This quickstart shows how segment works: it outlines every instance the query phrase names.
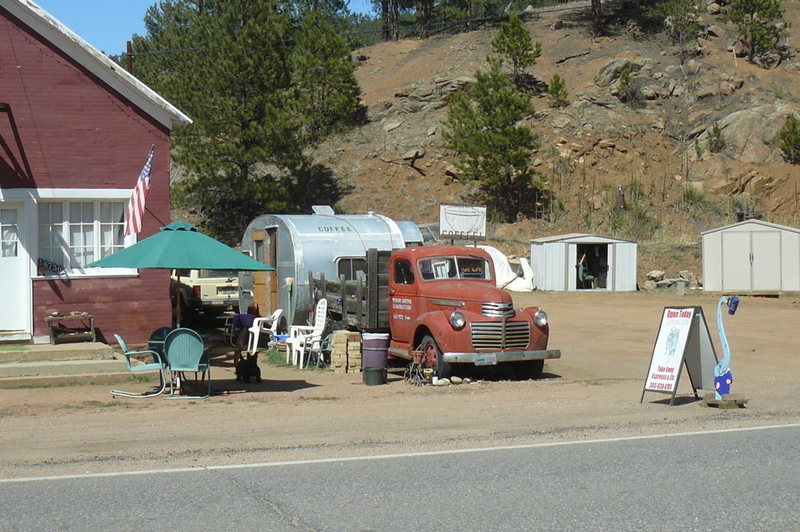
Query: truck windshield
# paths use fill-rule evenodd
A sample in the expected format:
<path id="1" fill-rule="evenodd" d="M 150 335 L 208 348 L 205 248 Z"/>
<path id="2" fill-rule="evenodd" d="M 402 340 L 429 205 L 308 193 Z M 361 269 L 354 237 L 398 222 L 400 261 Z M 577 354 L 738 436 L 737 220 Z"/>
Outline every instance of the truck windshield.
<path id="1" fill-rule="evenodd" d="M 459 256 L 427 258 L 419 261 L 420 272 L 423 280 L 456 279 L 472 279 L 491 280 L 491 271 L 488 262 L 484 259 L 479 257 Z"/>

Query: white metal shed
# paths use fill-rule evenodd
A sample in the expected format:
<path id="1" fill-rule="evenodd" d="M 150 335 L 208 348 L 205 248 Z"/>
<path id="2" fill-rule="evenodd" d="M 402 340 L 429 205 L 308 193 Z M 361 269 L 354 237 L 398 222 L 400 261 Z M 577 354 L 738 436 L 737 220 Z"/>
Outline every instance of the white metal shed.
<path id="1" fill-rule="evenodd" d="M 535 287 L 540 290 L 571 291 L 586 289 L 600 289 L 610 291 L 635 291 L 637 287 L 636 277 L 637 267 L 637 242 L 583 233 L 572 233 L 539 238 L 531 240 L 531 265 L 534 271 Z M 594 277 L 593 281 L 587 282 L 579 280 L 577 264 L 583 258 L 587 272 Z"/>
<path id="2" fill-rule="evenodd" d="M 702 232 L 702 260 L 704 287 L 706 291 L 770 293 L 784 291 L 800 291 L 800 229 L 780 225 L 759 220 L 747 220 L 738 223 Z"/>

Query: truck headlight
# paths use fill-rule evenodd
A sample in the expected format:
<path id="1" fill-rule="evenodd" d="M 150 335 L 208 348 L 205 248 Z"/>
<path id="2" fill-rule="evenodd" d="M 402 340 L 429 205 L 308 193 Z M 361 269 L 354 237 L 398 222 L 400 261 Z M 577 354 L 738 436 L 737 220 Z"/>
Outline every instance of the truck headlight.
<path id="1" fill-rule="evenodd" d="M 548 318 L 547 313 L 541 310 L 537 310 L 534 317 L 534 321 L 537 326 L 542 327 L 546 326 L 548 322 Z"/>
<path id="2" fill-rule="evenodd" d="M 466 324 L 466 320 L 462 312 L 458 311 L 453 311 L 449 318 L 449 322 L 454 329 L 459 330 L 463 328 Z"/>

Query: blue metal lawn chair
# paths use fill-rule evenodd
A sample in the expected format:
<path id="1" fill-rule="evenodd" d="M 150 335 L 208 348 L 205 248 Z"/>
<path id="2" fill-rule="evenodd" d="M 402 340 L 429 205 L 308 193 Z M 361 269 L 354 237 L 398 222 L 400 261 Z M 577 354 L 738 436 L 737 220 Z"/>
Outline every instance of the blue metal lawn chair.
<path id="1" fill-rule="evenodd" d="M 170 327 L 161 327 L 152 332 L 148 340 L 148 349 L 155 351 L 161 355 L 166 366 L 166 358 L 164 355 L 164 342 L 167 335 L 174 329 Z"/>
<path id="2" fill-rule="evenodd" d="M 325 358 L 325 354 L 331 352 L 333 335 L 331 333 L 324 337 L 319 342 L 315 342 L 309 350 L 308 348 L 308 355 L 305 367 L 307 368 L 311 365 L 312 357 L 315 361 L 316 369 L 327 366 Z"/>
<path id="3" fill-rule="evenodd" d="M 582 288 L 587 288 L 587 282 L 589 288 L 594 288 L 596 278 L 595 275 L 591 274 L 585 262 L 586 255 L 584 254 L 576 265 L 577 273 L 577 280 L 581 285 Z"/>
<path id="4" fill-rule="evenodd" d="M 164 360 L 160 354 L 152 350 L 146 350 L 136 351 L 130 350 L 123 339 L 119 335 L 113 334 L 123 352 L 129 371 L 135 374 L 141 372 L 158 371 L 160 380 L 159 386 L 152 388 L 151 391 L 143 393 L 137 393 L 120 390 L 111 390 L 112 397 L 125 397 L 136 398 L 153 397 L 159 395 L 165 391 L 166 384 L 165 367 Z M 153 358 L 151 362 L 141 363 L 133 357 L 138 355 L 148 355 Z"/>
<path id="5" fill-rule="evenodd" d="M 206 355 L 203 341 L 200 335 L 193 330 L 186 328 L 178 328 L 170 332 L 165 339 L 164 350 L 167 360 L 167 364 L 170 374 L 171 389 L 170 396 L 175 397 L 175 391 L 180 389 L 181 379 L 185 382 L 184 372 L 193 372 L 195 376 L 195 384 L 198 384 L 197 374 L 201 374 L 200 384 L 207 379 L 207 394 L 200 396 L 179 396 L 189 398 L 204 398 L 211 395 L 211 366 L 210 361 Z"/>

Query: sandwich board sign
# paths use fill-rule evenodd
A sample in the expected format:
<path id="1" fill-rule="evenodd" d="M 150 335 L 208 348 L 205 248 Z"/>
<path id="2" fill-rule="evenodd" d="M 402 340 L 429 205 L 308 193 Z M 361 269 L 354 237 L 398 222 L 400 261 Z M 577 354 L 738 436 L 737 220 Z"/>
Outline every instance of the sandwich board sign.
<path id="1" fill-rule="evenodd" d="M 687 370 L 695 397 L 698 398 L 697 389 L 714 389 L 714 369 L 717 359 L 702 307 L 665 307 L 662 316 L 640 402 L 642 403 L 646 391 L 671 394 L 669 405 L 673 405 L 683 367 Z"/>

